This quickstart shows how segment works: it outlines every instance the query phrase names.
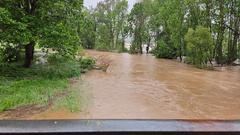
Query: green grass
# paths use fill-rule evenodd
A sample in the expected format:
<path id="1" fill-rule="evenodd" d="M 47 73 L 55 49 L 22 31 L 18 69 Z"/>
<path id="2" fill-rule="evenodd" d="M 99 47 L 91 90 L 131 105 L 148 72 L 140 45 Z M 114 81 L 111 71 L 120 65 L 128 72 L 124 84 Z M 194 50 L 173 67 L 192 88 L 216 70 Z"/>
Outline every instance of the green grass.
<path id="1" fill-rule="evenodd" d="M 56 93 L 61 92 L 68 90 L 69 94 L 61 100 L 62 104 L 66 104 L 65 106 L 72 111 L 77 111 L 80 106 L 78 100 L 78 96 L 77 91 L 74 92 L 68 89 L 70 85 L 68 79 L 74 77 L 80 76 L 82 71 L 86 68 L 90 68 L 94 61 L 87 59 L 83 59 L 79 61 L 67 59 L 60 57 L 53 56 L 49 58 L 49 64 L 43 65 L 33 65 L 32 68 L 27 69 L 22 67 L 22 65 L 18 63 L 14 63 L 8 64 L 4 63 L 0 64 L 0 112 L 1 112 L 21 106 L 26 105 L 39 104 L 43 105 L 47 103 Z M 88 65 L 82 65 L 86 63 Z"/>
<path id="2" fill-rule="evenodd" d="M 68 88 L 69 93 L 68 94 L 68 95 L 63 98 L 62 98 L 57 102 L 56 103 L 52 109 L 54 110 L 52 111 L 58 111 L 62 109 L 62 108 L 67 109 L 72 112 L 75 112 L 84 111 L 87 107 L 89 103 L 89 97 L 86 90 L 87 86 L 84 82 L 83 80 L 77 80 L 77 83 Z"/>
<path id="3" fill-rule="evenodd" d="M 66 96 L 58 101 L 55 105 L 53 109 L 55 110 L 59 110 L 60 109 L 65 108 L 72 112 L 77 112 L 81 111 L 82 108 L 79 108 L 83 106 L 84 102 L 82 102 L 83 100 L 79 98 L 81 97 L 80 92 L 76 91 L 70 91 L 67 96 Z"/>
<path id="4" fill-rule="evenodd" d="M 1 85 L 0 88 L 0 94 L 1 92 L 0 99 L 0 111 L 5 111 L 11 108 L 13 108 L 24 105 L 37 104 L 43 104 L 47 103 L 50 98 L 51 97 L 57 92 L 62 91 L 68 87 L 68 81 L 65 79 L 51 79 L 53 80 L 45 79 L 34 79 L 32 80 L 28 79 L 25 79 L 21 80 L 11 80 L 13 81 L 8 80 L 8 84 L 6 85 Z"/>

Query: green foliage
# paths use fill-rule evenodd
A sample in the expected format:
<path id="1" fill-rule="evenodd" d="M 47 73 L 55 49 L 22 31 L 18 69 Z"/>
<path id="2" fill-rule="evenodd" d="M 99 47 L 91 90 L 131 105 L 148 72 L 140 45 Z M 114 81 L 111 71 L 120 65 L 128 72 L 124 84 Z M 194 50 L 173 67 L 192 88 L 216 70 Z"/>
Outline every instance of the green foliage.
<path id="1" fill-rule="evenodd" d="M 58 55 L 51 55 L 48 59 L 49 64 L 43 65 L 34 65 L 29 69 L 23 68 L 21 64 L 17 63 L 1 63 L 0 66 L 0 112 L 6 110 L 24 105 L 41 104 L 47 103 L 52 96 L 57 93 L 65 90 L 69 85 L 68 78 L 77 77 L 81 75 L 81 72 L 92 67 L 94 63 L 93 59 L 88 58 L 84 58 L 79 61 Z M 67 101 L 73 103 L 76 99 L 68 97 Z M 71 91 L 68 92 L 71 93 Z"/>
<path id="2" fill-rule="evenodd" d="M 35 104 L 46 104 L 49 99 L 49 97 L 52 97 L 55 93 L 63 90 L 68 87 L 68 84 L 67 80 L 63 79 L 55 79 L 49 80 L 44 78 L 34 79 L 21 79 L 17 80 L 6 78 L 2 78 L 1 76 L 0 84 L 1 82 L 0 89 L 0 94 L 1 92 L 0 99 L 0 112 L 5 111 L 11 108 L 14 108 L 19 106 Z"/>
<path id="3" fill-rule="evenodd" d="M 238 45 L 238 59 L 240 59 L 240 42 Z"/>
<path id="4" fill-rule="evenodd" d="M 213 42 L 210 31 L 208 28 L 205 28 L 201 26 L 197 26 L 196 30 L 190 29 L 189 29 L 187 34 L 185 35 L 185 39 L 187 43 L 187 46 L 188 56 L 191 63 L 196 65 L 199 67 L 205 67 L 207 66 L 207 62 L 212 60 L 212 51 L 214 48 Z"/>
<path id="5" fill-rule="evenodd" d="M 82 27 L 80 31 L 79 30 L 79 35 L 80 35 L 83 47 L 87 49 L 93 49 L 95 48 L 96 34 L 96 30 L 95 32 L 96 26 L 97 25 L 93 17 L 93 12 L 92 14 L 89 10 L 85 9 L 83 12 L 83 17 L 84 17 L 81 23 L 82 23 Z"/>
<path id="6" fill-rule="evenodd" d="M 101 23 L 98 27 L 98 35 L 96 41 L 96 49 L 102 51 L 108 51 L 112 50 L 111 41 L 110 35 L 109 31 L 110 31 L 108 27 L 106 25 L 102 24 Z"/>
<path id="7" fill-rule="evenodd" d="M 81 11 L 83 3 L 83 0 L 67 1 L 44 1 L 34 0 L 18 1 L 0 0 L 0 40 L 9 44 L 19 45 L 17 47 L 23 48 L 30 43 L 34 44 L 39 43 L 39 46 L 45 48 L 52 48 L 56 50 L 60 55 L 64 55 L 73 57 L 77 53 L 81 43 L 78 33 L 79 29 L 80 31 L 82 17 L 81 16 Z M 5 54 L 9 60 L 8 56 L 14 57 L 16 56 L 12 56 L 12 51 L 7 51 L 4 53 L 9 53 L 11 54 Z M 6 49 L 15 49 L 15 53 L 20 50 L 7 46 Z"/>
<path id="8" fill-rule="evenodd" d="M 168 45 L 163 41 L 161 39 L 160 43 L 159 41 L 156 47 L 153 51 L 153 54 L 158 58 L 164 58 L 171 59 L 176 58 L 177 55 L 176 54 L 175 48 L 170 45 Z"/>
<path id="9" fill-rule="evenodd" d="M 89 57 L 82 57 L 80 60 L 80 65 L 81 69 L 92 69 L 94 64 L 95 64 L 95 60 Z"/>
<path id="10" fill-rule="evenodd" d="M 143 3 L 136 3 L 130 13 L 128 21 L 129 21 L 130 28 L 129 32 L 131 37 L 133 37 L 132 44 L 130 50 L 131 53 L 143 53 L 142 47 L 143 43 L 147 40 L 147 31 L 145 26 L 146 22 L 146 17 L 144 5 Z"/>
<path id="11" fill-rule="evenodd" d="M 127 14 L 128 4 L 127 0 L 117 0 L 119 1 L 111 0 L 106 0 L 99 2 L 96 7 L 92 10 L 87 10 L 85 13 L 85 18 L 83 22 L 83 26 L 87 28 L 84 31 L 82 34 L 83 40 L 83 47 L 92 49 L 93 47 L 98 50 L 104 51 L 121 50 L 125 47 L 123 46 L 124 42 L 125 37 L 126 39 L 127 34 L 126 30 L 127 22 Z"/>
<path id="12" fill-rule="evenodd" d="M 79 62 L 75 60 L 72 60 L 68 58 L 60 56 L 50 56 L 48 59 L 49 63 L 45 65 L 34 65 L 31 69 L 27 69 L 23 68 L 21 64 L 17 63 L 7 64 L 9 63 L 1 63 L 0 66 L 0 75 L 5 77 L 20 78 L 27 78 L 31 77 L 36 78 L 45 78 L 49 79 L 64 78 L 68 78 L 75 77 L 80 75 L 82 70 L 87 66 L 85 65 L 81 65 L 81 61 Z M 92 65 L 87 65 L 90 66 Z"/>
<path id="13" fill-rule="evenodd" d="M 20 56 L 20 50 L 19 45 L 11 43 L 3 42 L 1 43 L 0 41 L 0 63 L 1 61 L 4 62 L 12 62 L 17 61 Z"/>

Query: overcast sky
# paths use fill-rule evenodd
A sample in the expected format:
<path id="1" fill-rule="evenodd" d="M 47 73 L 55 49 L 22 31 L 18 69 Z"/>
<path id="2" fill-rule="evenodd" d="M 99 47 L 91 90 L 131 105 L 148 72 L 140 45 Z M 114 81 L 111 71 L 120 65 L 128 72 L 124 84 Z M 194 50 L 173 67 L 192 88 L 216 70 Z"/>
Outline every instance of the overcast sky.
<path id="1" fill-rule="evenodd" d="M 84 0 L 84 6 L 88 8 L 92 6 L 93 7 L 95 7 L 96 6 L 98 2 L 103 1 L 104 0 Z M 133 6 L 136 0 L 128 0 L 129 4 L 129 8 L 130 10 Z"/>

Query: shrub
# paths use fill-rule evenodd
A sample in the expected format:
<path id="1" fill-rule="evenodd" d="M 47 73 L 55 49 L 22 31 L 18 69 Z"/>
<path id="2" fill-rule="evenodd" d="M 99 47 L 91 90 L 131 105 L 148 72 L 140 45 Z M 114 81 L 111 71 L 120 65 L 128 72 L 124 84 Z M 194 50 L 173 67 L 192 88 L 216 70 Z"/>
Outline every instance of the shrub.
<path id="1" fill-rule="evenodd" d="M 82 57 L 80 60 L 80 67 L 83 69 L 91 69 L 95 63 L 95 60 L 89 57 Z"/>
<path id="2" fill-rule="evenodd" d="M 93 59 L 89 58 L 84 58 L 79 61 L 61 56 L 57 55 L 52 55 L 48 57 L 48 63 L 44 65 L 33 65 L 32 68 L 28 69 L 24 68 L 21 63 L 0 63 L 0 76 L 6 77 L 19 78 L 30 78 L 28 77 L 35 78 L 45 78 L 49 79 L 64 78 L 69 78 L 79 76 L 83 70 L 88 69 L 90 69 L 93 65 L 95 61 Z"/>
<path id="3" fill-rule="evenodd" d="M 158 58 L 163 58 L 172 59 L 176 57 L 176 52 L 174 48 L 175 47 L 170 46 L 172 45 L 168 45 L 162 40 L 158 42 L 156 48 L 151 52 Z"/>
<path id="4" fill-rule="evenodd" d="M 7 62 L 12 62 L 17 61 L 20 56 L 20 52 L 19 52 L 20 50 L 19 45 L 11 43 L 4 42 L 0 42 L 0 61 Z"/>
<path id="5" fill-rule="evenodd" d="M 185 35 L 185 39 L 187 43 L 187 48 L 188 60 L 189 62 L 202 68 L 207 66 L 208 61 L 211 61 L 212 57 L 212 52 L 214 48 L 213 41 L 212 37 L 211 36 L 210 30 L 201 26 L 199 26 L 195 29 L 197 30 L 189 29 L 187 34 Z"/>
<path id="6" fill-rule="evenodd" d="M 111 49 L 110 50 L 110 45 L 102 43 L 101 44 L 100 42 L 96 44 L 96 50 L 103 51 L 110 51 Z"/>

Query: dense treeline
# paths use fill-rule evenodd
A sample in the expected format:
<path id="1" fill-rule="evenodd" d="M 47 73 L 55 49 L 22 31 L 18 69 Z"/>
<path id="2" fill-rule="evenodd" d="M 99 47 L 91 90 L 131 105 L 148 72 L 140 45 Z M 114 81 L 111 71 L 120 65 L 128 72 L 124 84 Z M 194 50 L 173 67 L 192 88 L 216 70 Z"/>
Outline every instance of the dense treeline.
<path id="1" fill-rule="evenodd" d="M 97 7 L 94 9 L 89 10 L 87 9 L 84 10 L 85 16 L 84 23 L 85 21 L 84 29 L 85 29 L 82 34 L 82 40 L 84 44 L 84 47 L 89 48 L 96 48 L 100 50 L 124 50 L 124 45 L 127 32 L 126 33 L 127 19 L 126 21 L 127 15 L 128 4 L 127 0 L 105 0 L 105 1 L 98 3 Z"/>
<path id="2" fill-rule="evenodd" d="M 217 64 L 232 64 L 239 56 L 240 15 L 240 1 L 236 0 L 226 1 L 228 0 L 181 0 L 143 0 L 142 2 L 135 4 L 132 10 L 128 13 L 127 0 L 106 0 L 99 3 L 96 8 L 89 10 L 85 9 L 86 15 L 86 24 L 91 26 L 86 27 L 88 34 L 83 34 L 84 41 L 87 48 L 96 48 L 102 50 L 124 50 L 124 41 L 127 37 L 131 37 L 131 42 L 130 53 L 143 53 L 143 44 L 148 46 L 155 45 L 153 52 L 156 57 L 165 58 L 180 58 L 181 61 L 187 55 L 187 62 L 201 66 L 205 66 L 215 60 L 216 60 Z"/>
<path id="3" fill-rule="evenodd" d="M 82 9 L 83 0 L 71 1 L 50 1 L 28 0 L 15 1 L 3 0 L 0 3 L 0 35 L 1 43 L 0 52 L 3 61 L 15 61 L 19 59 L 20 52 L 25 48 L 25 67 L 30 67 L 33 59 L 34 47 L 39 46 L 42 48 L 52 48 L 62 55 L 73 57 L 82 43 L 84 48 L 112 51 L 110 50 L 126 51 L 125 44 L 127 40 L 131 39 L 130 53 L 143 53 L 143 45 L 151 46 L 155 46 L 152 52 L 157 58 L 177 58 L 199 66 L 211 65 L 215 60 L 217 64 L 232 64 L 236 59 L 240 57 L 239 41 L 240 29 L 240 0 L 234 0 L 229 1 L 225 0 L 184 0 L 180 1 L 176 0 L 142 0 L 142 2 L 136 3 L 133 8 L 129 11 L 127 0 L 106 0 L 99 2 L 95 9 Z"/>

